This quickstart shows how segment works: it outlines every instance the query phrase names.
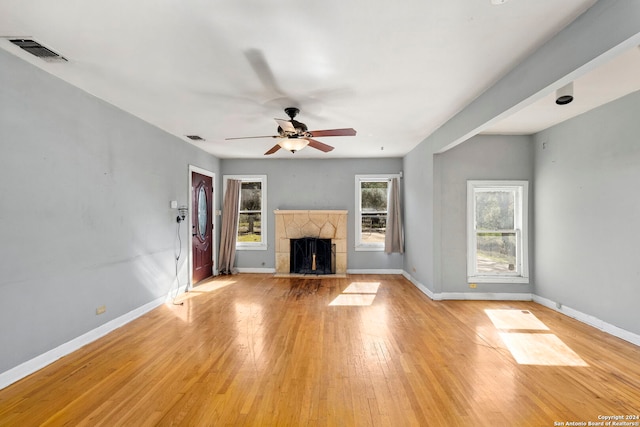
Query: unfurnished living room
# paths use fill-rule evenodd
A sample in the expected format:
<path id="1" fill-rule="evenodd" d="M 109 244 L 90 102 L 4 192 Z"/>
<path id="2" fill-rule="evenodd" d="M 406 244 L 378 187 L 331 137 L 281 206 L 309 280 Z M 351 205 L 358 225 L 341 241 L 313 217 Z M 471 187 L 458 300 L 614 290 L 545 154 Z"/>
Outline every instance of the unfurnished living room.
<path id="1" fill-rule="evenodd" d="M 410 0 L 399 3 L 353 0 L 312 2 L 276 1 L 1 1 L 0 15 L 0 426 L 76 425 L 305 426 L 640 426 L 640 191 L 640 0 Z"/>

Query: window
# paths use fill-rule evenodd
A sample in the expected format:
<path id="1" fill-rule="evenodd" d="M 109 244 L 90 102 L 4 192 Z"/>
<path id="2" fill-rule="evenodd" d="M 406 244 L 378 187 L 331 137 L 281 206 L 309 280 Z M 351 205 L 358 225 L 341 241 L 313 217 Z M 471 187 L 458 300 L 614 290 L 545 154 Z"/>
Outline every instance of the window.
<path id="1" fill-rule="evenodd" d="M 468 243 L 467 247 L 468 255 L 467 273 L 469 282 L 516 283 L 528 283 L 528 262 L 527 221 L 528 181 L 468 181 L 467 196 Z"/>
<path id="2" fill-rule="evenodd" d="M 245 176 L 229 175 L 224 176 L 226 192 L 226 180 L 231 179 L 242 180 L 241 186 L 238 227 L 236 245 L 236 250 L 267 250 L 267 245 L 266 238 L 267 234 L 266 229 L 266 222 L 267 218 L 266 211 L 266 190 L 267 182 L 266 175 L 249 175 Z"/>
<path id="3" fill-rule="evenodd" d="M 355 249 L 359 251 L 384 251 L 387 216 L 387 209 L 391 178 L 398 177 L 398 175 L 356 175 L 355 181 L 356 187 L 356 224 Z"/>

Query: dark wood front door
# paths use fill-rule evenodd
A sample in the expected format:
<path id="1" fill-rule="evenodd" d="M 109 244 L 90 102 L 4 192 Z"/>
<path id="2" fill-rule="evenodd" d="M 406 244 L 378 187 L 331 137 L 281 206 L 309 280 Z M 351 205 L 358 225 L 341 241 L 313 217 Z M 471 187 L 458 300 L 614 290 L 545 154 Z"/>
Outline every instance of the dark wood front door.
<path id="1" fill-rule="evenodd" d="M 211 177 L 194 172 L 192 172 L 192 205 L 191 209 L 192 215 L 192 257 L 193 261 L 192 282 L 194 284 L 204 279 L 213 275 L 213 236 L 212 203 L 213 193 Z"/>

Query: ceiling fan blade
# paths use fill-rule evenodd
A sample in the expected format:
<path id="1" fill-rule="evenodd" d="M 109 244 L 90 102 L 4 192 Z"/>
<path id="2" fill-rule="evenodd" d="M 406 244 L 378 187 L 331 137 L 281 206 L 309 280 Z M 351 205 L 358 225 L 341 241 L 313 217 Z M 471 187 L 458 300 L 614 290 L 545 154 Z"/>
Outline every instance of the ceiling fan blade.
<path id="1" fill-rule="evenodd" d="M 342 128 L 344 129 L 321 130 L 312 131 L 310 132 L 313 137 L 317 137 L 338 136 L 356 136 L 356 131 L 352 128 Z"/>
<path id="2" fill-rule="evenodd" d="M 284 131 L 293 132 L 295 133 L 296 131 L 295 127 L 293 125 L 290 121 L 282 119 L 274 119 L 278 124 Z"/>
<path id="3" fill-rule="evenodd" d="M 254 71 L 265 88 L 274 94 L 280 97 L 285 95 L 278 85 L 274 75 L 262 51 L 253 48 L 251 49 L 247 49 L 244 53 Z"/>
<path id="4" fill-rule="evenodd" d="M 268 135 L 266 136 L 257 136 L 243 137 L 239 137 L 225 138 L 225 140 L 231 140 L 248 139 L 267 138 L 280 138 L 280 136 Z"/>
<path id="5" fill-rule="evenodd" d="M 308 146 L 315 148 L 321 151 L 326 152 L 332 151 L 335 148 L 331 146 L 310 138 L 306 138 L 309 142 Z"/>
<path id="6" fill-rule="evenodd" d="M 276 145 L 266 152 L 264 155 L 269 155 L 274 153 L 278 151 L 281 147 L 279 144 L 276 144 Z"/>

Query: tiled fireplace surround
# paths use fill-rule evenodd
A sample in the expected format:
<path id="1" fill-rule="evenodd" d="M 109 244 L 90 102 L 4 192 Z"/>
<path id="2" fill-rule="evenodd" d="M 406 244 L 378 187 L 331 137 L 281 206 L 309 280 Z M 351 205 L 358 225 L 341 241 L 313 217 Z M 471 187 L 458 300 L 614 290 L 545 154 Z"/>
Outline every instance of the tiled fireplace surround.
<path id="1" fill-rule="evenodd" d="M 275 210 L 275 237 L 276 247 L 275 256 L 276 274 L 290 274 L 290 240 L 307 237 L 331 239 L 336 248 L 335 269 L 336 274 L 346 274 L 347 268 L 347 210 Z"/>

